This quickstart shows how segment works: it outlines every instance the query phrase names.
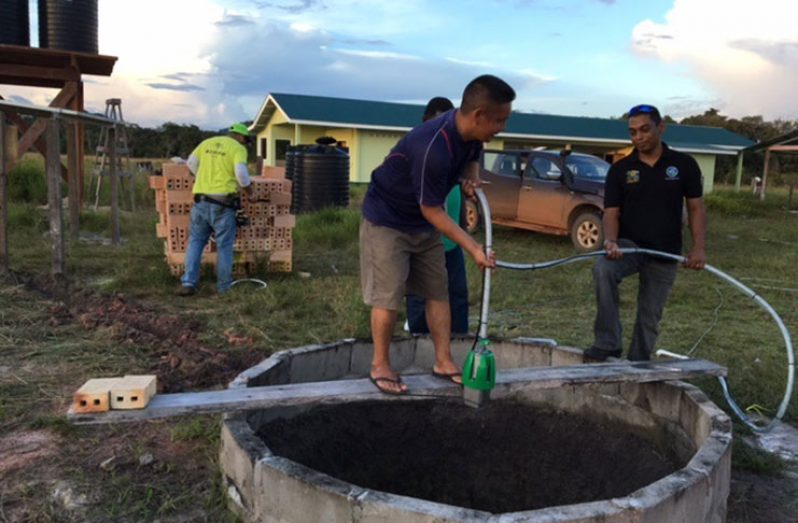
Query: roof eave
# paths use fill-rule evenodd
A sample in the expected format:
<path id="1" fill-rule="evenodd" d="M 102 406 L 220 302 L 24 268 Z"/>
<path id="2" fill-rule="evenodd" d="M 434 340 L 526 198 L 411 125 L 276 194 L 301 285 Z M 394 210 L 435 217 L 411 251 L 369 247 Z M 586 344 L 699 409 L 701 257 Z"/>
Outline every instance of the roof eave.
<path id="1" fill-rule="evenodd" d="M 284 113 L 277 102 L 274 98 L 270 92 L 266 97 L 262 103 L 260 108 L 252 124 L 248 128 L 250 132 L 255 134 L 259 133 L 266 128 L 268 122 L 261 123 L 261 120 L 267 108 L 270 101 L 272 102 L 277 109 Z"/>
<path id="2" fill-rule="evenodd" d="M 504 132 L 497 135 L 498 138 L 514 138 L 533 139 L 553 141 L 564 141 L 591 142 L 604 143 L 614 145 L 618 144 L 625 145 L 630 145 L 629 140 L 619 139 L 614 139 L 590 137 L 582 137 L 563 135 L 546 135 L 519 133 L 504 133 Z"/>
<path id="3" fill-rule="evenodd" d="M 304 125 L 308 125 L 334 127 L 349 127 L 359 129 L 390 131 L 401 131 L 405 132 L 409 131 L 413 128 L 409 126 L 391 126 L 368 124 L 341 122 L 320 121 L 312 120 L 292 119 L 287 117 L 288 123 Z"/>

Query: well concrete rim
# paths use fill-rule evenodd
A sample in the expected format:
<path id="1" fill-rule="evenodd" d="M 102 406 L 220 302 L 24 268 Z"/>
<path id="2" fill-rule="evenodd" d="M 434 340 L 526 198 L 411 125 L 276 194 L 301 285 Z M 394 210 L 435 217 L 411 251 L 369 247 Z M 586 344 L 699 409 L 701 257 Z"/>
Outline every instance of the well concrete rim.
<path id="1" fill-rule="evenodd" d="M 724 521 L 730 474 L 731 420 L 695 386 L 679 381 L 651 384 L 615 384 L 608 387 L 623 395 L 643 385 L 649 388 L 655 386 L 672 390 L 696 413 L 693 420 L 679 420 L 702 437 L 687 464 L 679 470 L 624 497 L 513 513 L 495 514 L 360 487 L 274 454 L 256 434 L 245 413 L 225 415 L 222 431 L 222 467 L 232 497 L 244 517 L 251 517 L 252 502 L 246 498 L 254 477 L 246 468 L 266 467 L 327 495 L 344 499 L 357 508 L 372 504 L 384 512 L 419 516 L 419 521 L 485 521 L 506 523 L 525 521 L 643 521 L 638 515 L 655 510 L 669 499 L 678 498 L 702 483 L 718 484 L 723 497 L 720 513 L 712 515 L 710 521 Z M 365 376 L 369 368 L 363 357 L 370 358 L 371 340 L 345 339 L 335 343 L 311 345 L 278 352 L 236 377 L 229 388 L 315 381 Z M 527 338 L 493 341 L 499 369 L 547 364 L 551 366 L 584 363 L 583 351 Z M 394 339 L 391 349 L 393 360 L 399 370 L 404 372 L 432 364 L 422 354 L 431 352 L 431 339 L 424 337 Z M 451 343 L 455 360 L 461 360 L 473 342 L 473 338 L 457 338 Z M 520 356 L 511 361 L 501 361 L 510 346 L 525 351 L 534 351 L 535 357 Z M 330 370 L 330 357 L 323 357 L 331 352 L 346 353 L 348 362 Z M 321 360 L 324 364 L 315 377 L 300 363 L 306 359 Z M 574 390 L 596 388 L 600 394 L 606 394 L 608 385 L 585 384 L 568 388 Z M 238 463 L 231 469 L 224 457 L 234 446 Z M 384 396 L 383 401 L 407 401 L 415 398 Z M 267 520 L 256 517 L 253 521 Z"/>

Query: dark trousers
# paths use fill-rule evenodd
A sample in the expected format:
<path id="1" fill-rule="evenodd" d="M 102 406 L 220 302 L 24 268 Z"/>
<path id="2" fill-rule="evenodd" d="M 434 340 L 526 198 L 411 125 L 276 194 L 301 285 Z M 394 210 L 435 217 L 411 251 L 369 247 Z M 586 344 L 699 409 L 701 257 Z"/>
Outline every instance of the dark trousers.
<path id="1" fill-rule="evenodd" d="M 644 254 L 626 254 L 619 260 L 612 261 L 602 257 L 598 259 L 593 268 L 593 277 L 596 295 L 597 313 L 594 325 L 594 348 L 608 352 L 622 350 L 622 329 L 619 312 L 619 285 L 624 278 L 635 273 L 639 273 L 639 287 L 637 299 L 637 313 L 628 358 L 633 361 L 649 360 L 654 349 L 659 331 L 659 325 L 667 298 L 675 280 L 678 263 Z M 635 247 L 634 243 L 621 240 L 620 247 Z"/>
<path id="2" fill-rule="evenodd" d="M 445 253 L 448 278 L 449 301 L 451 314 L 451 329 L 453 334 L 465 334 L 469 332 L 468 319 L 468 292 L 464 257 L 462 249 L 458 246 Z M 406 299 L 407 303 L 407 317 L 410 332 L 414 334 L 428 334 L 429 330 L 426 319 L 425 310 L 426 301 L 423 297 L 408 295 Z"/>

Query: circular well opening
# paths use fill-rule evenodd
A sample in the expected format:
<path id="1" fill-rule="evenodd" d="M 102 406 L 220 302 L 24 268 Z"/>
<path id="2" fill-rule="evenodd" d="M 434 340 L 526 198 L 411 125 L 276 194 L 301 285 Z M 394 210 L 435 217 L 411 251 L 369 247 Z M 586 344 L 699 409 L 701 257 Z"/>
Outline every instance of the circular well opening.
<path id="1" fill-rule="evenodd" d="M 621 426 L 510 400 L 493 401 L 479 409 L 468 408 L 461 400 L 442 399 L 429 401 L 358 402 L 319 406 L 292 416 L 276 418 L 260 427 L 258 434 L 273 453 L 334 477 L 362 487 L 492 513 L 514 512 L 625 496 L 672 473 L 686 464 L 666 448 L 662 448 L 635 428 Z"/>

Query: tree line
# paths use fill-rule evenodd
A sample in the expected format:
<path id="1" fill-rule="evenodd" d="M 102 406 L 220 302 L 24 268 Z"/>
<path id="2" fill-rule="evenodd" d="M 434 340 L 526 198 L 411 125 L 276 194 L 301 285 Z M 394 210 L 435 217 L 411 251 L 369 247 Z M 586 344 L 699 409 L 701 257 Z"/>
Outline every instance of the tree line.
<path id="1" fill-rule="evenodd" d="M 723 128 L 747 138 L 755 142 L 764 142 L 798 129 L 798 121 L 794 120 L 777 119 L 772 121 L 765 120 L 761 115 L 732 118 L 722 115 L 718 109 L 710 108 L 702 114 L 689 116 L 677 121 L 667 115 L 662 118 L 667 123 L 677 123 L 683 125 L 706 126 Z M 793 183 L 798 175 L 798 155 L 786 154 L 776 154 L 771 156 L 769 168 L 768 183 L 779 184 L 787 182 Z M 736 156 L 724 156 L 717 156 L 715 181 L 723 183 L 733 183 L 736 176 L 737 160 Z M 764 151 L 744 155 L 744 173 L 748 173 L 744 181 L 749 181 L 751 176 L 761 176 L 764 159 Z M 667 141 L 667 131 L 664 139 Z"/>
<path id="2" fill-rule="evenodd" d="M 168 122 L 154 128 L 142 127 L 135 124 L 129 124 L 126 128 L 128 143 L 129 154 L 131 158 L 169 158 L 177 156 L 185 159 L 200 142 L 207 138 L 226 133 L 227 128 L 214 131 L 203 130 L 194 125 L 179 124 Z M 98 144 L 100 137 L 100 128 L 96 126 L 86 126 L 86 154 L 93 154 Z"/>

